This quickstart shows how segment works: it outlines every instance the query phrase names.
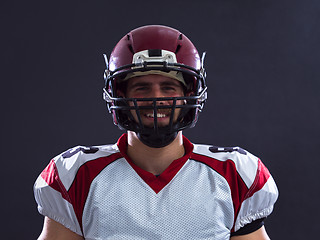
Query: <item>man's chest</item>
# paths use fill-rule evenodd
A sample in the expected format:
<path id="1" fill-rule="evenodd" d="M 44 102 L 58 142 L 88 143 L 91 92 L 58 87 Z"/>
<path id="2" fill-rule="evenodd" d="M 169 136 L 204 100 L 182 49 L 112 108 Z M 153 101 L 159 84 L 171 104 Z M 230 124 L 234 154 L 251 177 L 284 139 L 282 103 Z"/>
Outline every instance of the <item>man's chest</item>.
<path id="1" fill-rule="evenodd" d="M 228 239 L 234 221 L 233 208 L 230 191 L 226 182 L 222 177 L 203 165 L 188 161 L 169 183 L 159 192 L 155 193 L 145 181 L 128 165 L 124 162 L 115 163 L 102 171 L 92 182 L 83 213 L 82 219 L 85 236 L 89 239 L 201 239 Z"/>

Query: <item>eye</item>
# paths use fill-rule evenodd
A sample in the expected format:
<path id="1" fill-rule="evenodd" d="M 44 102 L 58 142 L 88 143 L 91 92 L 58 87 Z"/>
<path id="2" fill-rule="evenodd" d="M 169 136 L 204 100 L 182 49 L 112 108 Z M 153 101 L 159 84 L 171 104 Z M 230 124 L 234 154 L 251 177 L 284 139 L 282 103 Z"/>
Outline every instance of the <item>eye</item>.
<path id="1" fill-rule="evenodd" d="M 175 88 L 170 86 L 165 86 L 167 87 L 163 87 L 163 90 L 177 90 Z"/>
<path id="2" fill-rule="evenodd" d="M 138 87 L 134 90 L 137 91 L 144 91 L 148 90 L 148 87 L 144 86 L 140 86 L 142 87 Z"/>
<path id="3" fill-rule="evenodd" d="M 178 89 L 178 87 L 174 85 L 165 85 L 161 88 L 164 90 L 169 91 L 177 91 Z"/>

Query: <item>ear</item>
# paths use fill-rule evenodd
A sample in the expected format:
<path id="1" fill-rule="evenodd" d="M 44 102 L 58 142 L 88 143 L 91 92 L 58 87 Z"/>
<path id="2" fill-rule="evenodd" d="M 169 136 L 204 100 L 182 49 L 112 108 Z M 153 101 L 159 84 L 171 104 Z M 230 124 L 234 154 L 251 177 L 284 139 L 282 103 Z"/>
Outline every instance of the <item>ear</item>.
<path id="1" fill-rule="evenodd" d="M 185 93 L 185 97 L 188 97 L 194 95 L 194 92 L 190 90 Z M 183 100 L 184 105 L 187 104 L 187 100 Z"/>
<path id="2" fill-rule="evenodd" d="M 121 90 L 117 90 L 117 96 L 119 97 L 123 97 L 124 99 L 125 95 Z"/>
<path id="3" fill-rule="evenodd" d="M 190 90 L 186 92 L 185 96 L 189 97 L 190 96 L 194 95 L 194 91 Z"/>

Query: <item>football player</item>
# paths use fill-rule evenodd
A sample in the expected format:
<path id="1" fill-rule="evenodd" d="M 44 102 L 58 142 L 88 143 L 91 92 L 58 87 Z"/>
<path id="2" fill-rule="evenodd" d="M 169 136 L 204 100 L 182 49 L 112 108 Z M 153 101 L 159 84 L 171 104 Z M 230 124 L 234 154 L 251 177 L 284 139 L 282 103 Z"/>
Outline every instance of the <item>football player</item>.
<path id="1" fill-rule="evenodd" d="M 105 85 L 103 92 L 103 97 L 116 125 L 127 132 L 121 136 L 116 144 L 90 147 L 78 146 L 70 149 L 54 158 L 36 180 L 34 189 L 39 212 L 46 217 L 40 239 L 203 239 L 264 240 L 269 238 L 264 227 L 264 220 L 271 214 L 278 195 L 278 190 L 272 177 L 259 158 L 238 147 L 218 147 L 210 145 L 193 144 L 182 134 L 182 130 L 195 126 L 207 98 L 206 74 L 204 67 L 204 54 L 200 57 L 193 43 L 183 34 L 177 30 L 166 26 L 150 25 L 132 30 L 119 41 L 111 53 L 109 61 L 106 56 Z"/>

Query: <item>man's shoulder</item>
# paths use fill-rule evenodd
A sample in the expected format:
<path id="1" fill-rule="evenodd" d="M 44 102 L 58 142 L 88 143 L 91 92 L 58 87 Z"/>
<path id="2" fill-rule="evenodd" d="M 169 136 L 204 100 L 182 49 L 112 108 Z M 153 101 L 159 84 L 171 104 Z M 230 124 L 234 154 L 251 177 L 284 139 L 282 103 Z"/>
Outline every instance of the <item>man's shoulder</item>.
<path id="1" fill-rule="evenodd" d="M 257 160 L 258 158 L 246 150 L 242 148 L 237 146 L 233 147 L 222 147 L 213 145 L 203 144 L 194 144 L 194 148 L 193 153 L 195 154 L 204 156 L 212 158 L 221 161 L 231 160 L 235 162 L 237 161 L 241 161 L 246 158 Z"/>
<path id="2" fill-rule="evenodd" d="M 84 146 L 80 145 L 72 147 L 56 156 L 54 159 L 56 160 L 65 161 L 70 159 L 75 160 L 90 160 L 94 159 L 111 155 L 119 151 L 117 144 L 109 144 L 107 145 L 86 146 Z"/>
<path id="3" fill-rule="evenodd" d="M 58 175 L 60 180 L 64 185 L 68 187 L 73 181 L 73 180 L 81 168 L 86 167 L 90 170 L 89 168 L 93 168 L 102 167 L 99 165 L 103 164 L 105 166 L 122 156 L 116 144 L 109 144 L 111 145 L 91 146 L 76 146 L 69 149 L 65 151 L 53 158 L 48 166 L 44 171 L 47 174 L 51 174 Z"/>
<path id="4" fill-rule="evenodd" d="M 239 174 L 244 181 L 245 181 L 247 186 L 250 186 L 254 180 L 258 170 L 260 163 L 260 159 L 246 150 L 240 147 L 220 147 L 212 145 L 198 144 L 194 144 L 194 148 L 192 156 L 192 159 L 205 164 L 215 170 L 219 172 L 223 172 L 223 175 L 233 173 Z"/>
<path id="5" fill-rule="evenodd" d="M 54 157 L 52 161 L 54 161 L 58 168 L 65 168 L 65 170 L 69 170 L 72 168 L 78 168 L 90 161 L 106 158 L 115 154 L 119 153 L 118 145 L 114 144 L 109 144 L 107 145 L 87 146 L 83 146 L 81 145 L 75 146 L 61 153 L 55 157 Z"/>

